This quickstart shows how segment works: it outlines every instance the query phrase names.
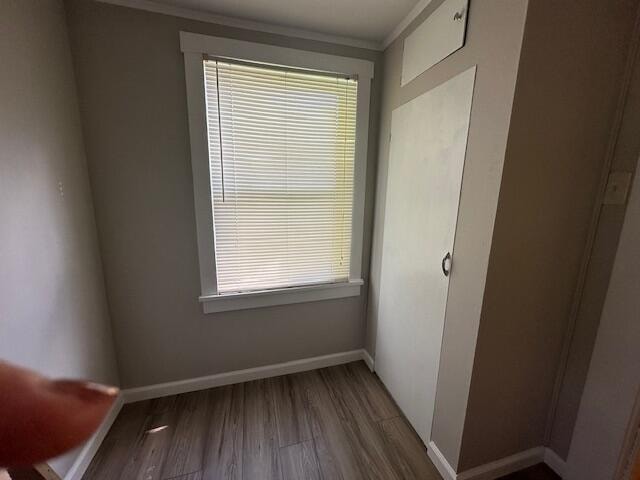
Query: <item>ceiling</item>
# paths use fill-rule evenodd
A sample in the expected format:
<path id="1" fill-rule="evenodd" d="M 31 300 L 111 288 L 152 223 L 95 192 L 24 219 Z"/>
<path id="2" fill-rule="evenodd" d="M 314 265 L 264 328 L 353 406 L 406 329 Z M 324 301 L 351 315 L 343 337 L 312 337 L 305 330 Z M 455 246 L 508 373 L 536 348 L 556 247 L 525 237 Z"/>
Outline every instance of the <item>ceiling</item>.
<path id="1" fill-rule="evenodd" d="M 277 26 L 358 40 L 374 44 L 381 44 L 416 6 L 420 0 L 155 0 L 155 3 L 194 10 L 206 13 L 246 20 Z"/>

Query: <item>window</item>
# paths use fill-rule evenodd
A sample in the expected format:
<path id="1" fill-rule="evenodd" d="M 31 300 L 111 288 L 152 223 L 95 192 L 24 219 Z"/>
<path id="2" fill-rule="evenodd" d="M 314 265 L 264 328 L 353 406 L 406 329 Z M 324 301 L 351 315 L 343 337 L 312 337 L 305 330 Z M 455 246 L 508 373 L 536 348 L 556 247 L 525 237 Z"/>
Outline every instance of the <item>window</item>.
<path id="1" fill-rule="evenodd" d="M 358 295 L 362 284 L 360 272 L 369 88 L 372 66 L 365 61 L 187 33 L 182 32 L 181 41 L 185 59 L 199 255 L 202 290 L 200 298 L 206 312 L 210 312 Z"/>
<path id="2" fill-rule="evenodd" d="M 213 210 L 218 294 L 335 282 L 348 281 L 350 256 L 357 80 L 335 75 L 324 75 L 210 59 L 204 61 L 209 153 Z"/>

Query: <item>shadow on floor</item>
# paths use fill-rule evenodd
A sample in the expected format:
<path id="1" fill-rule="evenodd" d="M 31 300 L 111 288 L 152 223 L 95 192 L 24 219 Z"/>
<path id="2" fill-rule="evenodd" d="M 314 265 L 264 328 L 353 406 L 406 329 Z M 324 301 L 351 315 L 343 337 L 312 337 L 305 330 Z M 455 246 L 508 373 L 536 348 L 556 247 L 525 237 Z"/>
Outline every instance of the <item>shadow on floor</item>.
<path id="1" fill-rule="evenodd" d="M 541 463 L 518 472 L 502 477 L 497 480 L 560 480 L 560 477 L 546 465 Z"/>

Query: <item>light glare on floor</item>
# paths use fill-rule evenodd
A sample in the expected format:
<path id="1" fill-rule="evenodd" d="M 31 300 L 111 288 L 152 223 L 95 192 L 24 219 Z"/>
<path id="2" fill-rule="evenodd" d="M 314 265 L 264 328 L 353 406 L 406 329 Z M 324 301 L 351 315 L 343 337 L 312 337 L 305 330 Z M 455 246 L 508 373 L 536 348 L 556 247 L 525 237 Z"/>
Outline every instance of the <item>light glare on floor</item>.
<path id="1" fill-rule="evenodd" d="M 164 425 L 162 426 L 156 427 L 146 431 L 147 434 L 150 434 L 159 432 L 168 428 L 168 425 Z"/>

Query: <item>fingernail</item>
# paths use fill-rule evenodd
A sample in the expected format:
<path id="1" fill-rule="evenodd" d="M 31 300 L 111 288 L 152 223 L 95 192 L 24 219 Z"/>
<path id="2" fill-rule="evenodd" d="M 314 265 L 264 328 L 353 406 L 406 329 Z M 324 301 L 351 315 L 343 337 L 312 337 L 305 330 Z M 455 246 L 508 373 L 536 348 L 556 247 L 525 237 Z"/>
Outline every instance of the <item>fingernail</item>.
<path id="1" fill-rule="evenodd" d="M 87 389 L 96 391 L 109 396 L 117 396 L 119 392 L 119 388 L 114 386 L 109 386 L 97 383 L 91 382 L 86 382 L 83 386 Z"/>
<path id="2" fill-rule="evenodd" d="M 106 397 L 113 398 L 118 395 L 119 391 L 118 387 L 102 385 L 98 383 L 72 380 L 56 380 L 51 382 L 50 389 L 58 393 L 73 395 L 86 400 L 103 399 Z"/>

